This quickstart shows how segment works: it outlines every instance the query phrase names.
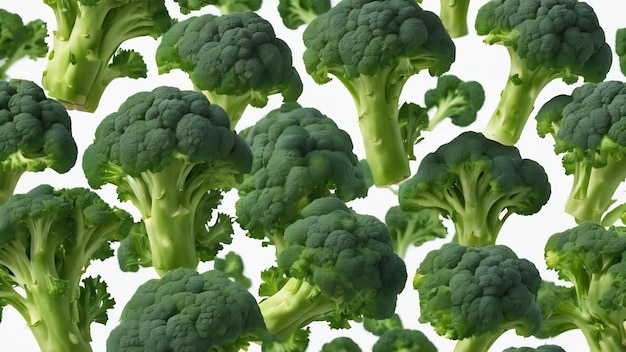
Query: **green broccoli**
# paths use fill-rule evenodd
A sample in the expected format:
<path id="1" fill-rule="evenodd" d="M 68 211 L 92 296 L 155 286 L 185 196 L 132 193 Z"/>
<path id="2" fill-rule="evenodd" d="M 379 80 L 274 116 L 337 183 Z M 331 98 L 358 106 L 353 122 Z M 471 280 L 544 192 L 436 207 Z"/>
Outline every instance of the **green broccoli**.
<path id="1" fill-rule="evenodd" d="M 261 352 L 299 352 L 306 351 L 309 344 L 310 329 L 307 327 L 294 332 L 291 336 L 278 338 L 271 334 L 266 334 L 261 345 Z"/>
<path id="2" fill-rule="evenodd" d="M 626 75 L 626 28 L 619 28 L 616 32 L 615 50 L 617 55 L 619 59 L 619 68 L 623 75 Z"/>
<path id="3" fill-rule="evenodd" d="M 106 184 L 116 185 L 119 200 L 131 202 L 139 211 L 150 246 L 151 260 L 141 259 L 141 263 L 150 263 L 160 275 L 175 267 L 196 268 L 199 261 L 211 260 L 222 247 L 222 243 L 230 243 L 233 230 L 230 216 L 223 214 L 213 215 L 214 211 L 220 203 L 223 192 L 232 188 L 242 180 L 243 174 L 249 172 L 252 164 L 252 154 L 244 139 L 231 130 L 228 117 L 222 108 L 209 102 L 201 93 L 172 87 L 160 86 L 151 91 L 137 92 L 121 104 L 117 111 L 105 117 L 96 129 L 94 142 L 85 149 L 82 166 L 89 185 L 97 189 Z M 140 244 L 140 248 L 133 250 L 126 248 L 124 253 L 135 256 L 146 252 L 141 240 L 134 240 L 126 245 Z M 137 269 L 128 258 L 119 258 L 122 268 Z M 141 228 L 134 232 L 140 235 L 144 232 Z"/>
<path id="4" fill-rule="evenodd" d="M 362 352 L 362 350 L 358 344 L 355 341 L 348 337 L 337 337 L 329 342 L 324 344 L 320 352 Z"/>
<path id="5" fill-rule="evenodd" d="M 0 8 L 0 80 L 7 80 L 7 70 L 15 63 L 23 58 L 27 57 L 34 60 L 45 57 L 48 52 L 48 46 L 45 40 L 48 34 L 46 23 L 42 20 L 38 19 L 25 23 L 19 15 Z"/>
<path id="6" fill-rule="evenodd" d="M 244 273 L 244 264 L 243 260 L 240 255 L 230 250 L 224 257 L 218 257 L 214 258 L 213 265 L 214 263 L 214 269 L 224 272 L 229 278 L 247 288 L 250 288 L 252 284 L 250 278 L 246 277 Z"/>
<path id="7" fill-rule="evenodd" d="M 562 163 L 566 174 L 573 175 L 573 183 L 565 204 L 565 212 L 573 216 L 579 224 L 588 221 L 607 225 L 611 225 L 626 212 L 626 204 L 616 205 L 614 197 L 619 186 L 626 178 L 626 116 L 623 112 L 626 108 L 626 83 L 618 81 L 605 81 L 598 83 L 587 83 L 574 89 L 571 96 L 564 95 L 556 96 L 545 104 L 539 111 L 536 117 L 538 134 L 542 137 L 549 134 L 555 139 L 554 150 L 556 154 L 562 154 Z"/>
<path id="8" fill-rule="evenodd" d="M 462 133 L 423 158 L 414 176 L 399 186 L 399 204 L 404 211 L 415 211 L 432 208 L 437 210 L 445 217 L 453 221 L 456 232 L 454 240 L 465 246 L 480 246 L 494 244 L 504 223 L 511 214 L 528 215 L 536 213 L 547 203 L 551 193 L 551 189 L 546 172 L 541 165 L 531 159 L 523 159 L 515 146 L 508 146 L 489 139 L 479 132 L 468 131 Z"/>
<path id="9" fill-rule="evenodd" d="M 476 81 L 463 81 L 454 75 L 443 75 L 437 78 L 437 84 L 435 88 L 427 90 L 424 97 L 425 106 L 429 111 L 435 108 L 435 113 L 429 119 L 427 130 L 432 131 L 434 127 L 444 120 L 445 118 L 449 118 L 454 125 L 464 127 L 469 125 L 475 121 L 477 113 L 483 105 L 485 98 L 485 93 L 481 84 Z"/>
<path id="10" fill-rule="evenodd" d="M 119 325 L 112 330 L 106 342 L 107 352 L 156 351 L 187 352 L 205 352 L 209 351 L 236 352 L 246 348 L 250 341 L 258 341 L 267 333 L 264 322 L 255 298 L 241 285 L 230 280 L 223 272 L 215 270 L 200 273 L 188 268 L 175 268 L 159 279 L 152 279 L 139 286 L 122 311 Z"/>
<path id="11" fill-rule="evenodd" d="M 400 206 L 392 206 L 385 214 L 385 222 L 389 230 L 393 243 L 394 252 L 403 258 L 406 256 L 407 250 L 413 246 L 417 247 L 428 241 L 434 240 L 440 238 L 445 238 L 448 234 L 448 229 L 444 226 L 440 217 L 440 212 L 436 209 L 430 208 L 426 208 L 416 211 L 406 211 L 401 209 Z"/>
<path id="12" fill-rule="evenodd" d="M 507 348 L 502 352 L 565 352 L 565 350 L 561 347 L 557 345 L 549 344 L 545 344 L 547 345 L 542 345 L 535 348 L 533 347 L 511 347 Z"/>
<path id="13" fill-rule="evenodd" d="M 195 89 L 206 95 L 211 102 L 224 108 L 231 120 L 231 129 L 235 128 L 237 123 L 248 106 L 261 108 L 266 106 L 269 96 L 280 93 L 285 102 L 295 102 L 301 94 L 303 87 L 300 77 L 292 63 L 292 54 L 288 45 L 277 37 L 271 24 L 254 12 L 247 11 L 218 16 L 207 14 L 191 17 L 179 22 L 164 34 L 155 54 L 157 66 L 160 74 L 167 73 L 174 69 L 179 69 L 187 73 Z"/>
<path id="14" fill-rule="evenodd" d="M 589 82 L 598 82 L 603 80 L 611 67 L 612 59 L 612 50 L 605 41 L 605 34 L 592 7 L 584 2 L 576 0 L 521 0 L 515 1 L 493 0 L 488 2 L 479 9 L 475 23 L 477 34 L 485 37 L 485 43 L 503 45 L 508 51 L 510 58 L 510 72 L 497 106 L 484 131 L 486 136 L 508 145 L 513 145 L 518 141 L 532 111 L 537 98 L 545 86 L 552 81 L 560 78 L 567 84 L 574 84 L 580 77 Z"/>
<path id="15" fill-rule="evenodd" d="M 77 146 L 72 134 L 70 117 L 66 109 L 61 104 L 54 100 L 46 97 L 44 91 L 36 83 L 26 80 L 13 79 L 8 81 L 0 81 L 0 204 L 6 201 L 13 193 L 21 176 L 27 172 L 39 172 L 47 169 L 51 169 L 61 174 L 68 172 L 76 163 L 78 152 Z"/>
<path id="16" fill-rule="evenodd" d="M 452 38 L 459 38 L 468 34 L 468 15 L 470 0 L 440 0 L 440 10 L 439 15 L 446 29 Z"/>
<path id="17" fill-rule="evenodd" d="M 115 303 L 107 292 L 106 284 L 98 278 L 87 277 L 81 282 L 81 278 L 92 261 L 105 259 L 113 255 L 111 244 L 125 237 L 133 221 L 129 213 L 109 206 L 95 193 L 85 188 L 55 189 L 45 183 L 23 194 L 15 194 L 0 206 L 0 300 L 2 304 L 12 306 L 26 321 L 42 352 L 92 351 L 90 326 L 93 322 L 104 324 L 108 321 L 107 311 Z"/>
<path id="18" fill-rule="evenodd" d="M 390 330 L 399 329 L 404 329 L 402 321 L 400 317 L 396 312 L 391 317 L 383 319 L 376 319 L 364 317 L 363 320 L 363 328 L 367 331 L 371 333 L 376 336 L 382 336 L 386 332 Z"/>
<path id="19" fill-rule="evenodd" d="M 278 270 L 284 273 L 288 278 L 276 293 L 263 299 L 259 305 L 269 331 L 279 339 L 286 339 L 313 321 L 327 321 L 332 328 L 345 328 L 349 326 L 349 321 L 365 317 L 380 319 L 391 317 L 395 311 L 397 295 L 403 290 L 407 279 L 405 263 L 393 252 L 391 239 L 385 225 L 374 216 L 358 214 L 349 208 L 339 199 L 333 196 L 316 199 L 302 210 L 303 218 L 295 222 L 285 229 L 286 248 L 277 257 Z"/>
<path id="20" fill-rule="evenodd" d="M 307 25 L 314 19 L 321 14 L 327 12 L 332 6 L 330 0 L 279 0 L 277 8 L 283 23 L 288 29 L 296 29 L 303 25 Z"/>
<path id="21" fill-rule="evenodd" d="M 372 352 L 437 352 L 437 348 L 428 338 L 425 334 L 418 330 L 401 328 L 399 329 L 391 329 L 382 334 L 372 347 Z"/>
<path id="22" fill-rule="evenodd" d="M 61 101 L 67 108 L 91 112 L 95 111 L 106 88 L 115 78 L 126 77 L 135 79 L 145 77 L 147 73 L 146 65 L 139 53 L 133 50 L 120 49 L 121 45 L 131 39 L 141 37 L 158 37 L 170 27 L 173 21 L 169 14 L 164 0 L 47 0 L 43 2 L 53 10 L 56 20 L 56 26 L 47 65 L 43 74 L 42 83 L 49 95 Z"/>
<path id="23" fill-rule="evenodd" d="M 181 13 L 186 15 L 194 11 L 200 10 L 208 5 L 216 6 L 223 15 L 229 14 L 234 12 L 255 11 L 259 10 L 263 0 L 174 0 L 179 6 Z"/>
<path id="24" fill-rule="evenodd" d="M 266 239 L 275 246 L 278 254 L 285 246 L 283 235 L 284 229 L 300 217 L 300 210 L 317 198 L 333 195 L 345 201 L 366 196 L 368 189 L 362 167 L 353 151 L 353 145 L 349 134 L 338 127 L 332 119 L 313 108 L 304 108 L 292 103 L 271 111 L 249 128 L 240 133 L 247 140 L 253 155 L 252 169 L 238 186 L 239 198 L 236 204 L 237 221 L 251 238 Z"/>
<path id="25" fill-rule="evenodd" d="M 555 336 L 572 329 L 579 329 L 585 337 L 591 352 L 611 352 L 624 351 L 626 344 L 626 326 L 624 325 L 626 314 L 626 233 L 624 228 L 606 228 L 597 224 L 587 222 L 550 236 L 545 246 L 545 258 L 547 267 L 557 272 L 560 279 L 567 281 L 572 285 L 565 287 L 549 282 L 544 282 L 538 295 L 544 321 L 536 336 L 543 338 Z"/>
<path id="26" fill-rule="evenodd" d="M 433 76 L 438 76 L 448 71 L 455 58 L 455 46 L 437 15 L 421 8 L 415 0 L 344 0 L 316 18 L 304 29 L 303 40 L 306 47 L 303 57 L 306 70 L 318 84 L 324 84 L 331 80 L 330 75 L 336 77 L 351 95 L 355 103 L 367 161 L 370 165 L 375 184 L 381 186 L 397 183 L 410 176 L 409 161 L 398 124 L 399 100 L 403 88 L 408 79 L 425 69 Z"/>
<path id="27" fill-rule="evenodd" d="M 420 322 L 430 323 L 439 335 L 456 340 L 455 352 L 486 352 L 493 343 L 505 332 L 514 329 L 517 334 L 523 336 L 530 336 L 538 330 L 542 320 L 541 311 L 536 301 L 537 293 L 542 281 L 538 270 L 532 262 L 518 257 L 511 249 L 503 245 L 490 245 L 482 247 L 468 247 L 455 243 L 446 243 L 441 248 L 429 252 L 421 263 L 414 277 L 413 283 L 419 294 Z"/>

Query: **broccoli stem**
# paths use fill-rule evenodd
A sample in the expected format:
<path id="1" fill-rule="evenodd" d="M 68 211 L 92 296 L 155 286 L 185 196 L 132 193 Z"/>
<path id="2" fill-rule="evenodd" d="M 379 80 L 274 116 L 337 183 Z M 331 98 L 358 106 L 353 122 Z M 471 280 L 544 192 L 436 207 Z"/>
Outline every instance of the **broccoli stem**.
<path id="1" fill-rule="evenodd" d="M 602 223 L 603 216 L 611 205 L 616 201 L 613 198 L 616 190 L 619 186 L 626 178 L 626 163 L 616 160 L 609 156 L 605 167 L 594 168 L 585 163 L 578 162 L 573 173 L 574 177 L 572 188 L 565 203 L 565 212 L 573 216 L 577 223 L 587 222 Z"/>
<path id="2" fill-rule="evenodd" d="M 0 205 L 4 203 L 8 198 L 12 196 L 14 192 L 18 182 L 20 178 L 25 172 L 22 170 L 11 169 L 9 165 L 9 167 L 3 167 L 0 170 Z"/>
<path id="3" fill-rule="evenodd" d="M 505 145 L 515 145 L 519 139 L 524 128 L 534 108 L 535 101 L 542 90 L 547 84 L 555 78 L 551 70 L 540 67 L 534 70 L 527 69 L 513 50 L 509 48 L 511 66 L 509 75 L 497 106 L 483 133 L 487 137 L 497 141 Z"/>
<path id="4" fill-rule="evenodd" d="M 268 331 L 278 339 L 284 341 L 288 339 L 299 330 L 314 321 L 322 319 L 326 315 L 333 312 L 337 307 L 337 303 L 325 295 L 322 295 L 316 287 L 303 280 L 295 278 L 290 278 L 281 288 L 278 292 L 260 302 L 259 306 L 267 327 Z"/>
<path id="5" fill-rule="evenodd" d="M 439 15 L 444 26 L 451 38 L 458 38 L 468 34 L 468 29 L 467 20 L 469 5 L 469 0 L 440 0 L 440 13 Z"/>
<path id="6" fill-rule="evenodd" d="M 474 336 L 467 338 L 459 340 L 455 343 L 454 352 L 487 352 L 489 349 L 495 342 L 501 334 L 487 333 L 478 336 Z"/>

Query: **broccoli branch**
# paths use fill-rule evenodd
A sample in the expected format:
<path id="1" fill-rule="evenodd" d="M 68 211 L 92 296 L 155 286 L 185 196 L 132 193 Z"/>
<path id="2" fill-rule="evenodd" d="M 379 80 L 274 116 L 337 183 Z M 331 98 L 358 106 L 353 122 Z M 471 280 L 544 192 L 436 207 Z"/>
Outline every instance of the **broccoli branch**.
<path id="1" fill-rule="evenodd" d="M 440 13 L 439 15 L 444 26 L 452 38 L 457 38 L 462 37 L 468 34 L 468 30 L 467 19 L 470 0 L 440 0 Z"/>

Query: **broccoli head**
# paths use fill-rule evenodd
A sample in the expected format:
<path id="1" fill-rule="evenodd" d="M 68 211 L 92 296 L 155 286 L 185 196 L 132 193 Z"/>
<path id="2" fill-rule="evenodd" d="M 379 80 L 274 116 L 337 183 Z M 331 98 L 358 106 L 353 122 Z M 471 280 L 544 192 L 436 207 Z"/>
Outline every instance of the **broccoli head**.
<path id="1" fill-rule="evenodd" d="M 452 220 L 456 231 L 454 240 L 465 246 L 478 246 L 494 244 L 501 228 L 511 214 L 530 215 L 539 211 L 550 197 L 551 189 L 546 172 L 541 165 L 533 160 L 522 158 L 516 146 L 508 146 L 489 139 L 479 132 L 468 131 L 462 133 L 423 158 L 414 176 L 400 185 L 399 192 L 399 203 L 402 210 L 411 211 L 433 208 L 438 210 L 444 217 Z"/>
<path id="2" fill-rule="evenodd" d="M 358 344 L 355 341 L 348 337 L 338 337 L 324 344 L 320 352 L 362 352 L 362 350 Z"/>
<path id="3" fill-rule="evenodd" d="M 388 318 L 394 314 L 397 296 L 403 289 L 407 280 L 405 263 L 393 252 L 391 239 L 385 224 L 373 216 L 358 214 L 349 208 L 337 197 L 325 197 L 314 200 L 302 210 L 303 217 L 285 229 L 286 248 L 277 257 L 277 268 L 288 277 L 278 291 L 261 301 L 260 306 L 269 332 L 280 338 L 287 338 L 313 321 L 327 321 L 333 329 L 349 327 L 349 321 L 367 317 L 378 319 Z"/>
<path id="4" fill-rule="evenodd" d="M 557 345 L 549 344 L 544 344 L 546 345 L 541 345 L 535 348 L 533 347 L 511 347 L 507 348 L 502 352 L 565 352 L 565 350 L 561 347 Z"/>
<path id="5" fill-rule="evenodd" d="M 367 160 L 370 165 L 375 184 L 380 186 L 396 183 L 410 176 L 409 161 L 398 124 L 399 100 L 403 87 L 409 78 L 425 69 L 435 77 L 448 71 L 455 58 L 455 45 L 435 13 L 423 10 L 414 0 L 344 0 L 316 18 L 304 29 L 303 40 L 306 47 L 303 57 L 306 70 L 316 82 L 322 84 L 330 81 L 329 75 L 336 77 L 347 89 L 355 103 Z"/>
<path id="6" fill-rule="evenodd" d="M 220 13 L 224 15 L 235 12 L 252 11 L 256 11 L 260 9 L 263 0 L 173 0 L 178 3 L 181 13 L 186 15 L 194 11 L 200 10 L 206 6 L 210 5 L 215 6 L 219 9 Z"/>
<path id="7" fill-rule="evenodd" d="M 464 127 L 469 125 L 476 120 L 477 113 L 483 105 L 485 98 L 484 90 L 481 84 L 476 81 L 463 81 L 455 75 L 443 75 L 437 78 L 437 84 L 435 88 L 427 90 L 424 97 L 425 106 L 429 110 L 435 109 L 435 113 L 430 117 L 427 130 L 431 130 L 446 118 L 449 118 L 454 125 Z"/>
<path id="8" fill-rule="evenodd" d="M 271 23 L 254 12 L 247 11 L 218 16 L 207 14 L 191 17 L 177 23 L 164 34 L 156 51 L 156 62 L 160 74 L 169 72 L 174 69 L 179 69 L 187 73 L 195 88 L 205 94 L 211 102 L 224 108 L 230 118 L 233 130 L 248 106 L 259 107 L 266 106 L 269 96 L 280 93 L 285 102 L 295 102 L 302 92 L 303 86 L 299 76 L 292 63 L 292 54 L 288 45 L 282 40 L 277 38 Z"/>
<path id="9" fill-rule="evenodd" d="M 240 133 L 247 140 L 253 155 L 252 170 L 238 187 L 239 199 L 236 204 L 237 221 L 253 238 L 270 240 L 279 253 L 284 247 L 283 232 L 286 227 L 299 218 L 301 209 L 317 198 L 333 195 L 345 201 L 366 196 L 368 190 L 363 169 L 353 151 L 353 145 L 349 134 L 338 127 L 332 119 L 313 108 L 303 108 L 293 102 L 271 111 L 252 126 Z"/>
<path id="10" fill-rule="evenodd" d="M 376 341 L 372 347 L 372 352 L 403 352 L 407 351 L 416 352 L 437 352 L 436 346 L 431 342 L 425 334 L 418 330 L 401 328 L 399 329 L 391 329 L 382 334 Z"/>
<path id="11" fill-rule="evenodd" d="M 547 282 L 540 287 L 538 300 L 541 304 L 544 322 L 537 336 L 543 338 L 555 336 L 569 330 L 578 329 L 583 333 L 592 352 L 612 352 L 623 351 L 626 344 L 626 328 L 624 324 L 626 313 L 626 233 L 623 228 L 606 228 L 597 224 L 586 222 L 577 226 L 555 234 L 548 239 L 545 246 L 545 258 L 547 267 L 557 272 L 560 279 L 570 282 L 572 286 L 566 287 Z"/>
<path id="12" fill-rule="evenodd" d="M 626 75 L 626 28 L 619 28 L 616 32 L 615 51 L 619 59 L 619 68 L 623 75 Z"/>
<path id="13" fill-rule="evenodd" d="M 586 83 L 574 89 L 571 95 L 562 95 L 554 97 L 541 108 L 536 116 L 538 134 L 542 137 L 549 134 L 555 139 L 554 152 L 562 156 L 562 162 L 566 174 L 573 175 L 573 183 L 565 204 L 565 211 L 574 217 L 579 224 L 586 221 L 610 225 L 626 213 L 625 204 L 615 205 L 614 195 L 618 187 L 626 178 L 626 109 L 626 83 L 618 81 L 604 81 L 599 83 Z"/>
<path id="14" fill-rule="evenodd" d="M 26 172 L 39 172 L 47 169 L 51 169 L 59 173 L 66 173 L 76 164 L 78 149 L 71 131 L 71 119 L 66 109 L 57 101 L 46 97 L 43 89 L 33 82 L 26 80 L 13 79 L 8 81 L 0 81 L 0 204 L 12 195 L 21 176 Z"/>
<path id="15" fill-rule="evenodd" d="M 419 322 L 430 323 L 438 334 L 457 341 L 456 352 L 486 352 L 496 339 L 506 331 L 514 329 L 519 336 L 530 336 L 538 330 L 542 320 L 540 309 L 535 299 L 542 281 L 539 272 L 532 262 L 518 257 L 511 249 L 503 245 L 490 245 L 482 247 L 468 247 L 455 243 L 446 243 L 441 248 L 429 252 L 421 263 L 415 275 L 413 283 L 419 294 L 420 314 Z"/>
<path id="16" fill-rule="evenodd" d="M 258 341 L 266 334 L 265 325 L 255 298 L 243 286 L 230 280 L 223 272 L 214 270 L 200 273 L 188 268 L 175 268 L 159 279 L 152 279 L 139 286 L 122 311 L 119 324 L 111 331 L 106 343 L 107 352 L 161 351 L 182 352 L 203 352 L 212 351 L 235 352 L 246 349 L 250 341 Z"/>
<path id="17" fill-rule="evenodd" d="M 231 189 L 241 181 L 244 173 L 249 172 L 252 164 L 252 154 L 244 139 L 231 130 L 228 117 L 222 108 L 209 102 L 202 93 L 164 86 L 148 91 L 136 93 L 121 104 L 117 111 L 105 117 L 96 130 L 94 142 L 84 151 L 82 167 L 90 186 L 97 189 L 106 184 L 116 185 L 119 200 L 130 201 L 138 210 L 145 225 L 145 233 L 149 241 L 152 265 L 161 275 L 175 267 L 195 268 L 200 260 L 211 260 L 221 248 L 223 243 L 229 243 L 232 235 L 231 217 L 224 214 L 214 216 L 213 212 L 220 203 L 223 191 Z M 131 250 L 127 247 L 124 252 L 134 255 L 145 253 L 144 249 Z M 137 268 L 124 258 L 120 258 L 125 266 Z M 134 243 L 141 244 L 141 240 L 135 238 Z M 134 233 L 139 235 L 144 231 L 140 229 Z M 215 222 L 208 224 L 215 217 Z"/>
<path id="18" fill-rule="evenodd" d="M 331 0 L 279 0 L 277 9 L 284 25 L 290 29 L 296 29 L 303 25 L 307 25 L 314 19 L 321 14 L 327 12 L 332 7 Z"/>
<path id="19" fill-rule="evenodd" d="M 108 321 L 107 311 L 115 303 L 106 290 L 106 284 L 98 278 L 87 277 L 81 282 L 81 278 L 92 261 L 105 259 L 113 255 L 111 244 L 124 238 L 130 229 L 132 218 L 127 212 L 109 206 L 96 193 L 84 188 L 55 189 L 45 183 L 23 194 L 15 194 L 0 206 L 0 302 L 16 309 L 26 322 L 43 352 L 79 351 L 92 352 L 90 327 L 93 322 L 104 324 Z"/>
<path id="20" fill-rule="evenodd" d="M 48 46 L 45 40 L 48 34 L 46 23 L 42 20 L 37 19 L 25 24 L 22 19 L 18 14 L 12 13 L 4 9 L 0 9 L 0 80 L 7 79 L 7 70 L 15 63 L 23 58 L 37 59 L 45 57 L 48 52 Z"/>
<path id="21" fill-rule="evenodd" d="M 60 100 L 67 108 L 92 112 L 96 110 L 101 98 L 109 84 L 115 79 L 125 77 L 136 79 L 146 77 L 147 69 L 142 57 L 137 51 L 119 48 L 128 40 L 141 37 L 158 37 L 170 27 L 173 21 L 163 0 L 48 0 L 44 1 L 52 10 L 56 19 L 56 26 L 47 65 L 42 78 L 42 84 L 50 96 Z"/>
<path id="22" fill-rule="evenodd" d="M 576 0 L 519 0 L 515 1 L 493 0 L 483 5 L 478 12 L 475 23 L 477 34 L 483 36 L 486 44 L 502 44 L 508 51 L 510 58 L 510 73 L 502 92 L 498 105 L 484 131 L 487 136 L 505 144 L 511 145 L 517 142 L 528 119 L 534 108 L 534 103 L 545 86 L 553 80 L 561 79 L 568 84 L 574 84 L 581 76 L 585 81 L 598 82 L 603 80 L 611 67 L 612 59 L 612 50 L 605 41 L 605 34 L 592 7 L 587 3 Z"/>
<path id="23" fill-rule="evenodd" d="M 425 242 L 441 238 L 445 238 L 448 234 L 448 229 L 444 226 L 440 217 L 440 212 L 436 209 L 430 208 L 426 208 L 416 211 L 406 211 L 401 209 L 400 206 L 393 206 L 385 213 L 385 222 L 388 228 L 393 241 L 394 252 L 397 253 L 400 257 L 404 258 L 409 248 L 420 246 Z"/>

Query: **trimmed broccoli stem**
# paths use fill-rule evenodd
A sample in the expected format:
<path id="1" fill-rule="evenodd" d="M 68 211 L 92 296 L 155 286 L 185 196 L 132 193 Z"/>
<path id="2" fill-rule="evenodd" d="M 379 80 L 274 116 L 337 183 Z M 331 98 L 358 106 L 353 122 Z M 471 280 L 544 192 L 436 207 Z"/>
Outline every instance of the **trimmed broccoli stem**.
<path id="1" fill-rule="evenodd" d="M 17 170 L 8 168 L 10 170 L 0 170 L 0 205 L 7 201 L 6 200 L 12 196 L 14 192 L 20 177 L 24 174 L 24 170 Z"/>
<path id="2" fill-rule="evenodd" d="M 459 340 L 455 343 L 454 352 L 487 352 L 489 349 L 495 342 L 501 334 L 486 333 L 481 335 L 467 338 Z"/>
<path id="3" fill-rule="evenodd" d="M 590 222 L 601 224 L 605 213 L 615 200 L 613 199 L 615 192 L 619 186 L 626 178 L 626 163 L 612 159 L 610 156 L 606 165 L 600 168 L 594 168 L 582 163 L 577 163 L 574 175 L 574 181 L 572 187 L 565 204 L 565 212 L 573 216 L 577 223 Z"/>
<path id="4" fill-rule="evenodd" d="M 224 109 L 229 117 L 231 130 L 235 130 L 237 124 L 250 103 L 251 99 L 249 94 L 239 95 L 225 95 L 206 90 L 200 90 L 207 98 L 210 103 L 218 105 Z"/>
<path id="5" fill-rule="evenodd" d="M 259 306 L 267 328 L 270 333 L 280 340 L 284 341 L 290 337 L 296 332 L 310 323 L 314 321 L 319 320 L 328 314 L 333 312 L 337 307 L 337 303 L 330 298 L 321 294 L 317 288 L 304 280 L 294 278 L 290 278 L 280 290 L 273 295 L 260 302 Z"/>
<path id="6" fill-rule="evenodd" d="M 493 114 L 483 132 L 486 137 L 497 141 L 505 145 L 515 145 L 519 139 L 533 109 L 536 99 L 544 87 L 555 78 L 551 70 L 543 68 L 539 68 L 532 70 L 527 69 L 516 54 L 509 49 L 511 66 L 509 75 L 497 106 Z"/>
<path id="7" fill-rule="evenodd" d="M 440 18 L 451 38 L 458 38 L 468 34 L 467 15 L 468 17 L 469 0 L 440 0 Z"/>

